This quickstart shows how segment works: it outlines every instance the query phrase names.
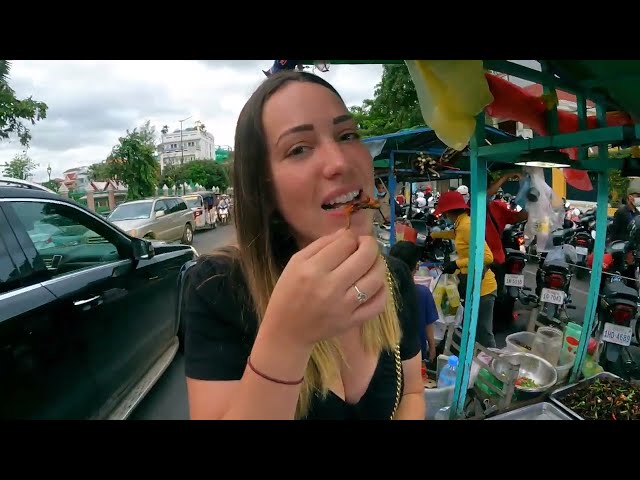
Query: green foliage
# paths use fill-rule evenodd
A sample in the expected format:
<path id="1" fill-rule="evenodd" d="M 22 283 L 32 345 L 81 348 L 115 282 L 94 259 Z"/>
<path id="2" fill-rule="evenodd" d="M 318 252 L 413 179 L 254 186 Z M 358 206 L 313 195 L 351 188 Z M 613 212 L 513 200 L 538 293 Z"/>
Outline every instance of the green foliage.
<path id="1" fill-rule="evenodd" d="M 165 184 L 169 187 L 179 184 L 186 183 L 197 183 L 203 186 L 208 190 L 217 185 L 222 191 L 228 188 L 230 183 L 227 168 L 222 164 L 216 163 L 213 159 L 207 160 L 196 160 L 180 165 L 169 165 L 165 167 L 158 184 L 161 189 Z"/>
<path id="2" fill-rule="evenodd" d="M 106 181 L 112 178 L 111 172 L 110 165 L 107 161 L 97 163 L 93 164 L 88 167 L 88 176 L 91 181 Z"/>
<path id="3" fill-rule="evenodd" d="M 24 180 L 28 180 L 32 176 L 31 172 L 37 168 L 38 164 L 34 163 L 32 159 L 25 153 L 16 155 L 12 161 L 8 163 L 5 163 L 3 171 L 4 176 Z"/>
<path id="4" fill-rule="evenodd" d="M 396 132 L 400 130 L 424 125 L 424 121 L 421 113 L 416 90 L 406 65 L 404 64 L 384 65 L 381 82 L 375 86 L 374 99 L 365 99 L 362 106 L 352 106 L 350 110 L 359 125 L 363 135 L 368 137 Z"/>
<path id="5" fill-rule="evenodd" d="M 56 182 L 52 180 L 48 181 L 46 181 L 42 183 L 43 186 L 55 192 L 58 192 L 59 190 L 60 185 Z"/>
<path id="6" fill-rule="evenodd" d="M 155 157 L 155 147 L 150 141 L 150 132 L 144 128 L 149 122 L 139 130 L 127 131 L 127 136 L 119 138 L 119 144 L 114 146 L 110 156 L 106 161 L 111 178 L 124 182 L 128 188 L 128 199 L 132 200 L 156 195 L 156 190 L 158 167 Z"/>
<path id="7" fill-rule="evenodd" d="M 15 93 L 10 87 L 8 83 L 10 68 L 10 62 L 6 60 L 0 60 L 0 140 L 8 139 L 12 135 L 17 135 L 22 145 L 27 147 L 32 137 L 29 128 L 25 125 L 25 121 L 30 122 L 32 126 L 38 121 L 45 119 L 48 107 L 45 103 L 35 100 L 31 97 L 21 100 L 16 97 Z"/>

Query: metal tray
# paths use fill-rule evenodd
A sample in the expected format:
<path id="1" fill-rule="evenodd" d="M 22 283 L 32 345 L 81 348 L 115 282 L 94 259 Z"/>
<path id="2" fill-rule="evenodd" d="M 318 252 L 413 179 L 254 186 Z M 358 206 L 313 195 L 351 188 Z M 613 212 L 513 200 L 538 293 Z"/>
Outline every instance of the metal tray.
<path id="1" fill-rule="evenodd" d="M 549 399 L 552 403 L 568 414 L 573 418 L 579 420 L 583 420 L 585 419 L 568 407 L 561 400 L 577 388 L 582 387 L 585 383 L 590 384 L 599 379 L 618 379 L 622 380 L 619 376 L 606 372 L 602 372 L 591 377 L 584 379 L 579 382 L 570 384 L 556 390 L 550 394 Z"/>
<path id="2" fill-rule="evenodd" d="M 558 407 L 548 402 L 541 402 L 521 408 L 486 419 L 489 420 L 574 420 L 573 417 L 565 413 Z"/>

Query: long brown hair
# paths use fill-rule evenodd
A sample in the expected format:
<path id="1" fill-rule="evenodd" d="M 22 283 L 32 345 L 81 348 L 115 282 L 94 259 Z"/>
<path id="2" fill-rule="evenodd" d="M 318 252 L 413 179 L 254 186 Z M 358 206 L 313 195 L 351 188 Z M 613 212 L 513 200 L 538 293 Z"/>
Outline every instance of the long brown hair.
<path id="1" fill-rule="evenodd" d="M 236 128 L 233 170 L 232 174 L 235 200 L 235 220 L 239 250 L 237 258 L 250 291 L 252 302 L 259 322 L 261 322 L 278 278 L 291 257 L 298 249 L 288 226 L 278 211 L 268 159 L 268 148 L 262 120 L 264 105 L 270 97 L 288 83 L 294 81 L 313 83 L 325 87 L 342 100 L 337 91 L 327 82 L 319 76 L 305 72 L 286 71 L 275 74 L 264 81 L 251 96 L 240 113 Z M 336 340 L 326 340 L 314 345 L 306 371 L 296 412 L 297 419 L 306 416 L 312 396 L 316 391 L 325 396 L 328 392 L 328 382 L 339 375 L 341 352 Z M 363 327 L 364 346 L 369 351 L 379 353 L 384 349 L 393 350 L 400 340 L 400 329 L 393 294 L 389 292 L 387 305 L 383 314 L 375 321 L 366 322 Z"/>

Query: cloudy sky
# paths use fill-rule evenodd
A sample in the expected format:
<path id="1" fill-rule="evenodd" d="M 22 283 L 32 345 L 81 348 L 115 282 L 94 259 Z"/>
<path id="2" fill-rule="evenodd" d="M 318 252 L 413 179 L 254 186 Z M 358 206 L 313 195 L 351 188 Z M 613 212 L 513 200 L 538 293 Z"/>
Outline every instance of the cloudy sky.
<path id="1" fill-rule="evenodd" d="M 165 123 L 172 130 L 180 127 L 179 120 L 192 116 L 183 126 L 190 127 L 199 119 L 214 136 L 216 145 L 233 145 L 235 125 L 240 111 L 251 92 L 265 78 L 261 70 L 269 67 L 274 60 L 202 61 L 13 61 L 9 82 L 19 98 L 31 96 L 46 103 L 49 107 L 47 118 L 31 128 L 32 137 L 28 154 L 39 165 L 34 177 L 35 181 L 47 180 L 46 169 L 50 162 L 53 178 L 61 176 L 63 170 L 104 160 L 118 140 L 125 132 L 149 120 L 159 131 Z M 348 105 L 361 104 L 364 99 L 372 97 L 375 85 L 380 81 L 382 70 L 381 65 L 337 65 L 321 75 L 336 87 Z M 23 147 L 13 138 L 0 142 L 0 165 L 23 151 Z"/>
<path id="2" fill-rule="evenodd" d="M 233 145 L 235 124 L 241 108 L 252 91 L 265 78 L 261 70 L 269 67 L 273 60 L 163 61 L 12 61 L 10 84 L 20 98 L 31 96 L 49 105 L 47 118 L 31 128 L 33 138 L 28 153 L 38 166 L 34 176 L 35 181 L 47 180 L 46 167 L 51 164 L 52 178 L 60 177 L 64 170 L 104 160 L 118 140 L 125 132 L 149 120 L 159 131 L 165 123 L 172 130 L 180 127 L 179 120 L 191 116 L 183 127 L 191 127 L 199 119 L 214 136 L 217 145 Z M 380 81 L 382 70 L 381 65 L 334 65 L 328 73 L 321 73 L 341 94 L 349 106 L 362 103 L 365 98 L 371 98 L 376 84 Z M 13 139 L 0 142 L 0 166 L 24 150 L 18 140 Z M 532 61 L 517 61 L 524 64 Z"/>

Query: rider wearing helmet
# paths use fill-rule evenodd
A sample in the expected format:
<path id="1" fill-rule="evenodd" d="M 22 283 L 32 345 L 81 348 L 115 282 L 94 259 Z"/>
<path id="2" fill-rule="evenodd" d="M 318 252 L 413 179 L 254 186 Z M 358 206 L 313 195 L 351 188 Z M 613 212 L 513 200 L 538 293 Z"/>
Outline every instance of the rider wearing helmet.
<path id="1" fill-rule="evenodd" d="M 614 220 L 608 233 L 610 241 L 620 240 L 624 241 L 629 238 L 629 225 L 640 213 L 640 178 L 635 178 L 631 180 L 627 190 L 627 195 L 626 202 L 619 207 L 614 216 Z"/>

